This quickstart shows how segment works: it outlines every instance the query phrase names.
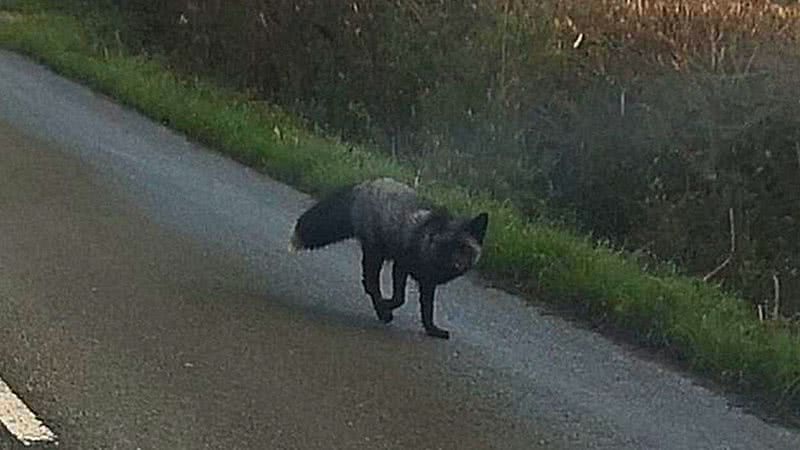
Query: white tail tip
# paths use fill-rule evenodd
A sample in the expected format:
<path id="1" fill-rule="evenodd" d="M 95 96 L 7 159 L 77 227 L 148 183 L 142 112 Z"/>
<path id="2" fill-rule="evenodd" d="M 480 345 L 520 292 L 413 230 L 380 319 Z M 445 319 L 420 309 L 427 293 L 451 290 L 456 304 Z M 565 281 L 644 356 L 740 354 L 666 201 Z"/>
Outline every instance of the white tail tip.
<path id="1" fill-rule="evenodd" d="M 302 249 L 301 242 L 296 230 L 293 230 L 292 236 L 288 244 L 288 248 L 287 249 L 289 253 L 295 253 Z"/>

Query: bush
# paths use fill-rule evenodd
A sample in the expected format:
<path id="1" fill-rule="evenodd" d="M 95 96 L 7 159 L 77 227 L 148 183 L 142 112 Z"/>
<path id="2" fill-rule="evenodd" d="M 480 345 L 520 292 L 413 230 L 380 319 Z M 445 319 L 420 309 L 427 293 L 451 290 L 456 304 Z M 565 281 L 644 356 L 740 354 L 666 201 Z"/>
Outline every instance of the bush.
<path id="1" fill-rule="evenodd" d="M 773 274 L 779 278 L 784 312 L 800 311 L 800 285 L 798 253 L 798 167 L 796 55 L 789 49 L 797 36 L 799 9 L 767 1 L 689 0 L 632 2 L 623 0 L 528 2 L 519 1 L 435 2 L 400 1 L 314 2 L 307 0 L 168 0 L 156 3 L 143 0 L 115 0 L 129 16 L 126 42 L 169 55 L 170 62 L 191 73 L 209 74 L 304 115 L 326 130 L 350 140 L 372 143 L 415 165 L 423 177 L 453 180 L 509 199 L 530 215 L 552 210 L 599 238 L 674 262 L 689 274 L 706 275 L 727 258 L 730 248 L 729 211 L 733 210 L 737 254 L 716 279 L 757 302 L 773 297 Z"/>

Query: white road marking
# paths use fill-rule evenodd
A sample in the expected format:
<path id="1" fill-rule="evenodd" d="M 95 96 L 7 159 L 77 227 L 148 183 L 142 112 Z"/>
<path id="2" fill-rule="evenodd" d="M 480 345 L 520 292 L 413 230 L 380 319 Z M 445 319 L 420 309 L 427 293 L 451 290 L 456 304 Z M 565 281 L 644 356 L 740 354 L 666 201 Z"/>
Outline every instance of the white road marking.
<path id="1" fill-rule="evenodd" d="M 55 434 L 40 421 L 28 407 L 24 404 L 20 398 L 15 395 L 7 384 L 0 377 L 0 421 L 10 433 L 16 437 L 22 443 L 27 446 L 33 443 L 52 442 L 56 440 Z"/>

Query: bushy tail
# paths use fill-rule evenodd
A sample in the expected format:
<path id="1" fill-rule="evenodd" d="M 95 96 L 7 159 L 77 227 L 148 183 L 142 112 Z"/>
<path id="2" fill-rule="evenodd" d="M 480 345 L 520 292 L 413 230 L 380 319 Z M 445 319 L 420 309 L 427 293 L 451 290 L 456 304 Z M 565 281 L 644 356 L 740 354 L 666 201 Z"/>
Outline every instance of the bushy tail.
<path id="1" fill-rule="evenodd" d="M 316 249 L 354 236 L 354 230 L 351 215 L 351 211 L 353 192 L 353 186 L 348 186 L 324 198 L 300 216 L 296 224 L 289 246 L 290 252 L 302 249 Z"/>

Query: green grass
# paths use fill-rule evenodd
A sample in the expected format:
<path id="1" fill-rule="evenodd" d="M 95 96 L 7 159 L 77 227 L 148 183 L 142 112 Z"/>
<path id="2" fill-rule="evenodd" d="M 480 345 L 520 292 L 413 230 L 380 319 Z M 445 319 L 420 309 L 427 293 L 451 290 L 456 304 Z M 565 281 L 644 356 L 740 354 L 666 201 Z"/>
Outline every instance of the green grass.
<path id="1" fill-rule="evenodd" d="M 669 349 L 697 373 L 704 374 L 740 391 L 753 393 L 797 412 L 800 405 L 800 338 L 786 329 L 758 322 L 748 303 L 694 279 L 674 276 L 656 276 L 642 271 L 637 264 L 620 252 L 594 244 L 587 238 L 529 220 L 500 199 L 441 182 L 426 182 L 419 188 L 425 196 L 458 212 L 488 211 L 491 217 L 487 248 L 480 268 L 491 277 L 518 282 L 548 301 L 574 306 L 593 318 L 599 316 L 635 337 L 641 344 Z M 95 20 L 83 20 L 32 6 L 33 2 L 16 2 L 16 13 L 0 15 L 0 45 L 33 56 L 64 75 L 75 78 L 204 143 L 292 185 L 318 194 L 340 185 L 381 175 L 412 181 L 413 171 L 377 152 L 322 136 L 278 109 L 248 100 L 246 96 L 206 82 L 181 78 L 155 60 L 130 54 L 112 39 L 104 40 Z"/>

